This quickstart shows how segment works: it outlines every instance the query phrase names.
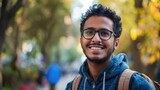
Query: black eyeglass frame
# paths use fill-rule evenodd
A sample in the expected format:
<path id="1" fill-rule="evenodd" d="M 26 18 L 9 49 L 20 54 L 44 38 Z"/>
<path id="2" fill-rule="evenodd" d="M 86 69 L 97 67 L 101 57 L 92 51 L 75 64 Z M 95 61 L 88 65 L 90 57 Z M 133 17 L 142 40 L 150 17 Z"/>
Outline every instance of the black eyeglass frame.
<path id="1" fill-rule="evenodd" d="M 101 29 L 97 30 L 93 28 L 88 28 L 83 30 L 82 31 L 82 35 L 85 39 L 90 40 L 92 40 L 96 33 L 98 33 L 98 34 L 101 40 L 106 40 L 106 41 L 110 39 L 112 35 L 113 34 L 115 38 L 116 35 L 114 34 L 115 33 L 107 29 Z M 86 38 L 84 35 L 84 31 L 87 30 L 91 30 L 95 31 L 93 36 L 91 37 L 93 38 Z M 102 37 L 99 33 L 99 32 L 103 30 L 108 31 L 110 34 L 109 38 L 106 39 L 102 38 Z"/>

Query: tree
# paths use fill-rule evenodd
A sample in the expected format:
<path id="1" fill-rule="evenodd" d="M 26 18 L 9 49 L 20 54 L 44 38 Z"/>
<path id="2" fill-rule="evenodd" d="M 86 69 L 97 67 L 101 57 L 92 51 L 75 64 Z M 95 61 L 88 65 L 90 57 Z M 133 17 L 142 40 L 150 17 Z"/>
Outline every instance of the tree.
<path id="1" fill-rule="evenodd" d="M 52 47 L 58 43 L 60 37 L 66 35 L 68 31 L 67 28 L 67 27 L 64 22 L 64 17 L 67 15 L 69 15 L 69 8 L 67 7 L 66 6 L 64 2 L 60 0 L 58 1 L 51 0 L 53 1 L 47 0 L 37 0 L 31 4 L 27 9 L 26 7 L 26 13 L 24 17 L 24 24 L 26 24 L 26 26 L 25 31 L 28 37 L 25 39 L 35 39 L 37 43 L 37 44 L 40 48 L 42 54 L 45 60 L 45 62 L 49 64 L 50 56 L 52 56 L 51 53 Z"/>
<path id="2" fill-rule="evenodd" d="M 16 13 L 22 6 L 22 0 L 17 0 L 15 4 L 14 5 L 10 7 L 8 4 L 10 4 L 8 3 L 12 1 L 6 0 L 1 0 L 0 4 L 1 2 L 0 13 L 0 84 L 3 84 L 2 83 L 2 74 L 1 76 L 2 65 L 1 56 L 2 48 L 5 38 L 5 31 L 7 30 L 9 23 L 14 17 Z M 2 85 L 0 85 L 1 87 Z"/>
<path id="3" fill-rule="evenodd" d="M 141 54 L 139 48 L 137 47 L 140 42 L 143 42 L 145 37 L 144 36 L 140 36 L 142 37 L 138 37 L 136 40 L 132 40 L 131 45 L 131 51 L 132 57 L 134 64 L 133 68 L 137 71 L 143 72 L 142 68 L 143 69 L 144 68 L 141 60 Z M 141 19 L 141 9 L 143 9 L 143 0 L 134 0 L 135 2 L 135 6 L 137 13 L 135 17 L 136 17 L 135 22 L 137 28 L 138 26 L 138 24 Z"/>

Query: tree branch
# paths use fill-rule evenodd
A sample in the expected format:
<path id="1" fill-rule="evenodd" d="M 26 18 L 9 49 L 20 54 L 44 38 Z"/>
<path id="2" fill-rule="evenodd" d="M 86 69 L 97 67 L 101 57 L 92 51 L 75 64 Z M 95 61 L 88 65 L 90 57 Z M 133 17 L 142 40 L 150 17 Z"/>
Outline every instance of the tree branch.
<path id="1" fill-rule="evenodd" d="M 1 19 L 6 16 L 6 9 L 8 2 L 8 0 L 2 0 L 2 2 L 1 13 L 0 17 L 1 15 Z"/>
<path id="2" fill-rule="evenodd" d="M 143 0 L 134 0 L 135 2 L 135 8 L 140 8 L 138 9 L 143 8 Z"/>
<path id="3" fill-rule="evenodd" d="M 8 11 L 8 18 L 10 19 L 14 17 L 16 13 L 22 6 L 22 1 L 24 0 L 17 0 L 17 1 L 13 7 Z"/>

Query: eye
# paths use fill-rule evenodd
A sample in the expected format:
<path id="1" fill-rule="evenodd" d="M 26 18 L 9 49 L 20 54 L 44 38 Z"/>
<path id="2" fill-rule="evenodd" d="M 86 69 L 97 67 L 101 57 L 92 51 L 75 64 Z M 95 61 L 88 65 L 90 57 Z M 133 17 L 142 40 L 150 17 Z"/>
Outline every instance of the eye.
<path id="1" fill-rule="evenodd" d="M 85 30 L 84 33 L 86 35 L 93 35 L 94 34 L 94 30 Z"/>
<path id="2" fill-rule="evenodd" d="M 105 30 L 101 31 L 100 32 L 101 36 L 106 37 L 110 36 L 110 32 L 108 31 L 103 31 Z"/>

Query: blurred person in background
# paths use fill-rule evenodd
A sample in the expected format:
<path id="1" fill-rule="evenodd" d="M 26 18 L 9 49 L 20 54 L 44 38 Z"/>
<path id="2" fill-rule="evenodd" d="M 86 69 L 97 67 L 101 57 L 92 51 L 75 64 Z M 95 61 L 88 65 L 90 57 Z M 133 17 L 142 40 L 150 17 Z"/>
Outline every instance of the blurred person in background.
<path id="1" fill-rule="evenodd" d="M 85 55 L 87 58 L 83 64 L 81 66 L 79 73 L 81 77 L 80 81 L 78 84 L 78 89 L 76 90 L 118 90 L 118 82 L 122 73 L 124 70 L 130 68 L 127 64 L 127 56 L 123 53 L 121 53 L 116 56 L 112 53 L 119 47 L 120 37 L 122 30 L 121 18 L 112 10 L 100 4 L 96 4 L 92 6 L 83 14 L 82 13 L 80 28 L 81 35 L 80 40 L 81 46 Z M 131 79 L 129 85 L 129 90 L 153 90 L 153 88 L 147 80 L 142 77 L 139 73 L 134 73 L 131 77 Z M 73 84 L 73 80 L 67 84 L 66 89 L 67 90 L 73 90 L 72 88 Z"/>

